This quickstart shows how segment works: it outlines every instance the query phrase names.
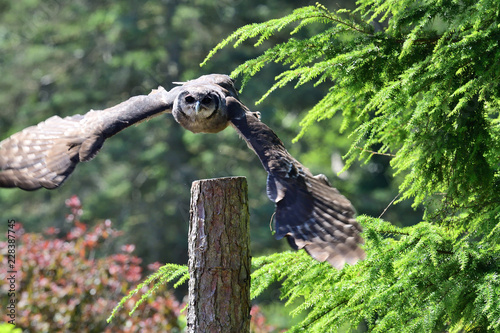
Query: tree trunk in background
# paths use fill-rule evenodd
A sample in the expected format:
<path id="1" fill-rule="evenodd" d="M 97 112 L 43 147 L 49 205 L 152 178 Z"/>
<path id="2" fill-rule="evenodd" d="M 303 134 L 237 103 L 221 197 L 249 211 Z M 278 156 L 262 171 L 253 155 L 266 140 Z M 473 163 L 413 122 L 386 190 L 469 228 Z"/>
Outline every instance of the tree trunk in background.
<path id="1" fill-rule="evenodd" d="M 250 314 L 250 262 L 249 239 L 249 219 L 246 177 L 231 177 L 193 181 L 191 192 L 191 208 L 189 234 L 189 302 L 187 324 L 189 332 L 249 332 Z"/>

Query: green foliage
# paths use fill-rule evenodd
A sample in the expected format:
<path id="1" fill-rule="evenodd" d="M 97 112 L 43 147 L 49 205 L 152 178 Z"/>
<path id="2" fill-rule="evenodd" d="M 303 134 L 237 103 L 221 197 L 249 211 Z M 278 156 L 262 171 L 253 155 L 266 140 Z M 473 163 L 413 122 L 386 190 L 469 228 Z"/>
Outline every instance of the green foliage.
<path id="1" fill-rule="evenodd" d="M 340 130 L 350 133 L 351 141 L 346 169 L 358 158 L 368 163 L 376 155 L 390 156 L 393 171 L 400 179 L 398 202 L 407 199 L 425 210 L 423 221 L 412 227 L 400 228 L 403 216 L 392 225 L 382 220 L 361 216 L 368 258 L 355 266 L 336 272 L 325 264 L 316 263 L 303 254 L 282 253 L 256 259 L 252 293 L 255 297 L 275 281 L 283 282 L 282 296 L 290 302 L 303 296 L 304 302 L 295 311 L 309 310 L 308 318 L 290 331 L 305 329 L 316 332 L 334 331 L 348 322 L 353 328 L 364 321 L 371 331 L 387 332 L 456 331 L 500 331 L 500 286 L 498 280 L 498 251 L 500 247 L 500 69 L 500 15 L 497 2 L 490 0 L 451 2 L 417 2 L 406 0 L 360 0 L 355 9 L 332 11 L 321 5 L 303 7 L 284 17 L 239 28 L 211 51 L 204 63 L 222 48 L 232 43 L 236 47 L 256 37 L 256 47 L 288 27 L 292 36 L 274 46 L 267 46 L 262 54 L 241 64 L 232 73 L 233 77 L 242 76 L 245 84 L 268 64 L 278 63 L 284 66 L 275 83 L 262 98 L 294 81 L 297 88 L 311 82 L 315 85 L 329 84 L 330 89 L 302 120 L 300 138 L 318 121 L 342 115 Z M 295 37 L 307 27 L 313 27 L 310 32 Z"/>
<path id="2" fill-rule="evenodd" d="M 354 328 L 365 322 L 371 332 L 409 332 L 442 331 L 452 328 L 461 328 L 465 330 L 482 329 L 499 330 L 498 318 L 500 311 L 498 270 L 499 254 L 489 252 L 477 244 L 466 242 L 454 243 L 454 239 L 435 226 L 424 222 L 412 227 L 398 228 L 382 220 L 361 216 L 359 220 L 365 228 L 367 259 L 353 266 L 348 266 L 340 271 L 333 270 L 327 263 L 320 263 L 312 259 L 304 252 L 284 252 L 254 259 L 252 263 L 256 269 L 252 276 L 252 298 L 256 297 L 272 283 L 282 281 L 282 297 L 290 305 L 297 299 L 302 299 L 301 304 L 293 310 L 292 314 L 308 311 L 306 319 L 288 331 L 297 332 L 305 329 L 309 332 L 333 332 L 347 324 Z"/>
<path id="3" fill-rule="evenodd" d="M 20 328 L 16 328 L 14 325 L 6 323 L 0 323 L 0 333 L 22 333 L 22 331 Z"/>
<path id="4" fill-rule="evenodd" d="M 166 264 L 158 269 L 155 273 L 151 274 L 147 279 L 140 283 L 137 287 L 130 291 L 128 295 L 122 298 L 117 306 L 113 310 L 110 316 L 107 320 L 108 323 L 112 321 L 119 309 L 123 307 L 127 301 L 140 292 L 143 292 L 141 298 L 137 301 L 132 309 L 129 313 L 130 317 L 134 313 L 136 309 L 163 286 L 168 283 L 178 278 L 178 281 L 172 286 L 175 288 L 181 285 L 189 279 L 188 267 L 184 265 Z M 151 283 L 155 283 L 152 287 L 148 288 Z"/>

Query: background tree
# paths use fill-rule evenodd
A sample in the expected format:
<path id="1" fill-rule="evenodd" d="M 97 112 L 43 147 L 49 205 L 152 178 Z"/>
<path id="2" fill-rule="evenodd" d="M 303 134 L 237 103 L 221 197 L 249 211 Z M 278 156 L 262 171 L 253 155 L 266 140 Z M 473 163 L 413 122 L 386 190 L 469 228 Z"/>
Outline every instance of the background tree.
<path id="1" fill-rule="evenodd" d="M 499 227 L 500 219 L 500 120 L 499 105 L 500 15 L 497 2 L 486 0 L 471 2 L 418 2 L 403 0 L 360 0 L 355 10 L 330 10 L 321 5 L 303 7 L 284 17 L 239 28 L 215 48 L 210 55 L 233 41 L 235 46 L 255 37 L 258 45 L 288 27 L 293 36 L 268 48 L 259 56 L 242 64 L 232 72 L 233 76 L 243 76 L 244 83 L 269 63 L 277 62 L 286 66 L 264 97 L 292 81 L 297 88 L 307 83 L 329 83 L 330 89 L 302 120 L 303 129 L 299 138 L 312 129 L 316 121 L 335 118 L 337 113 L 342 113 L 340 129 L 350 134 L 352 142 L 347 155 L 349 165 L 357 158 L 368 161 L 375 156 L 387 156 L 394 173 L 400 176 L 399 200 L 412 199 L 414 207 L 422 206 L 425 212 L 421 222 L 411 227 L 399 228 L 379 218 L 364 216 L 358 217 L 365 229 L 367 260 L 338 272 L 332 271 L 328 264 L 318 264 L 305 255 L 286 252 L 253 260 L 257 270 L 253 275 L 253 294 L 257 295 L 273 281 L 283 280 L 282 296 L 290 301 L 305 298 L 295 312 L 311 309 L 307 318 L 290 331 L 330 332 L 346 324 L 355 327 L 365 322 L 369 330 L 382 332 L 483 331 L 500 331 Z M 309 38 L 294 37 L 305 27 L 315 24 L 318 32 Z M 373 21 L 383 22 L 381 29 L 374 29 Z"/>

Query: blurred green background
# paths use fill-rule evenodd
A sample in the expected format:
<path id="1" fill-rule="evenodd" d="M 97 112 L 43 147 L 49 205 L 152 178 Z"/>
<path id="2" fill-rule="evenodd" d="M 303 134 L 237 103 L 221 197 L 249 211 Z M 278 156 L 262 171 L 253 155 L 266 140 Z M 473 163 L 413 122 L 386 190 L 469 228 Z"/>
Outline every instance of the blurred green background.
<path id="1" fill-rule="evenodd" d="M 238 27 L 283 16 L 295 8 L 316 3 L 313 1 L 253 1 L 203 0 L 123 1 L 0 0 L 0 140 L 53 115 L 66 116 L 112 106 L 135 95 L 146 94 L 159 85 L 171 89 L 171 82 L 192 79 L 207 73 L 230 73 L 238 64 L 257 55 L 266 47 L 287 37 L 288 31 L 270 39 L 259 49 L 249 43 L 234 49 L 223 49 L 205 66 L 200 68 L 199 64 L 214 46 Z M 89 163 L 81 163 L 65 184 L 59 189 L 28 192 L 17 189 L 0 189 L 0 211 L 2 220 L 15 219 L 22 222 L 27 232 L 39 232 L 52 225 L 66 231 L 70 228 L 64 217 L 66 199 L 75 194 L 79 196 L 84 208 L 83 221 L 92 225 L 105 219 L 111 219 L 115 228 L 125 232 L 118 247 L 126 243 L 136 244 L 136 253 L 145 265 L 155 261 L 185 264 L 187 260 L 187 236 L 191 182 L 198 179 L 228 176 L 246 176 L 249 183 L 252 256 L 287 248 L 286 241 L 275 241 L 268 229 L 274 206 L 265 195 L 266 174 L 257 158 L 231 128 L 217 134 L 193 134 L 181 128 L 170 115 L 163 115 L 128 129 L 107 141 L 98 156 Z M 239 97 L 250 109 L 261 111 L 263 120 L 279 135 L 291 153 L 314 173 L 325 173 L 334 185 L 353 202 L 359 213 L 378 217 L 397 194 L 397 181 L 393 180 L 389 157 L 375 155 L 367 164 L 357 164 L 338 176 L 337 172 L 342 168 L 342 158 L 350 144 L 348 133 L 339 133 L 340 120 L 335 118 L 318 123 L 297 143 L 290 143 L 299 131 L 299 122 L 305 114 L 332 86 L 302 87 L 296 90 L 290 87 L 277 90 L 258 106 L 254 104 L 272 85 L 274 78 L 283 69 L 278 65 L 268 67 L 251 80 Z M 399 225 L 410 225 L 420 220 L 421 212 L 413 210 L 407 202 L 388 208 L 383 218 Z M 321 1 L 331 9 L 352 6 L 352 1 Z M 298 34 L 313 34 L 319 26 L 305 29 Z"/>

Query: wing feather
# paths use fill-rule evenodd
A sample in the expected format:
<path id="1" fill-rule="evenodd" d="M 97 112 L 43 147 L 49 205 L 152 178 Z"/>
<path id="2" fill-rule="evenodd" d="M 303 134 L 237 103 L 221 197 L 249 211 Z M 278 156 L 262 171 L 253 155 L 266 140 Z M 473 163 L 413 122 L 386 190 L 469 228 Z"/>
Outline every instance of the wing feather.
<path id="1" fill-rule="evenodd" d="M 353 264 L 365 258 L 365 252 L 358 246 L 364 242 L 361 236 L 362 228 L 355 219 L 355 210 L 351 203 L 336 189 L 330 186 L 324 176 L 313 176 L 310 171 L 291 156 L 286 150 L 283 144 L 276 134 L 234 97 L 226 97 L 229 118 L 233 126 L 240 135 L 255 152 L 261 160 L 263 166 L 268 173 L 267 184 L 267 193 L 269 198 L 276 203 L 275 224 L 275 237 L 279 239 L 286 237 L 291 246 L 296 249 L 304 248 L 312 257 L 320 261 L 327 261 L 333 266 L 340 270 L 346 263 Z"/>
<path id="2" fill-rule="evenodd" d="M 79 162 L 91 160 L 99 151 L 105 140 L 131 125 L 135 124 L 164 112 L 171 112 L 173 102 L 180 89 L 176 87 L 169 92 L 161 88 L 146 96 L 135 96 L 126 101 L 115 106 L 101 111 L 90 111 L 84 115 L 76 115 L 64 118 L 53 116 L 35 126 L 29 127 L 0 142 L 0 187 L 18 187 L 25 190 L 35 190 L 42 187 L 49 189 L 57 188 L 68 178 Z"/>

